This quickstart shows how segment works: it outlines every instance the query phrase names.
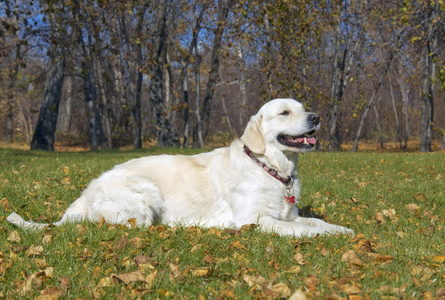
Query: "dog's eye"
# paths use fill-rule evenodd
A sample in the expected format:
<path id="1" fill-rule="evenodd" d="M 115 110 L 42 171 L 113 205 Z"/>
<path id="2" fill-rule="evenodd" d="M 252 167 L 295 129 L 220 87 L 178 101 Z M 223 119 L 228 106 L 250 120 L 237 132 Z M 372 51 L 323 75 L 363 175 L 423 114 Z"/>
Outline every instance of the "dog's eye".
<path id="1" fill-rule="evenodd" d="M 289 111 L 287 110 L 286 110 L 281 113 L 279 114 L 285 116 L 289 115 Z"/>

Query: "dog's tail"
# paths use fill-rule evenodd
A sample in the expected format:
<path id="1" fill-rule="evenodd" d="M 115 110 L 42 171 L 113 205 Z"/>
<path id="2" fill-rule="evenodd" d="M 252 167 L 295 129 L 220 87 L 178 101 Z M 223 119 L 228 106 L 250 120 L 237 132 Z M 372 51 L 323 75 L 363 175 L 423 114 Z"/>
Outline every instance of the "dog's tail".
<path id="1" fill-rule="evenodd" d="M 67 210 L 60 221 L 54 223 L 48 224 L 25 221 L 22 217 L 15 213 L 11 213 L 7 218 L 7 221 L 16 226 L 22 228 L 32 230 L 41 230 L 50 225 L 60 226 L 64 223 L 69 222 L 77 223 L 83 221 L 87 216 L 87 210 L 84 204 L 85 202 L 83 197 L 81 197 L 72 204 Z"/>
<path id="2" fill-rule="evenodd" d="M 33 222 L 29 222 L 25 221 L 22 217 L 15 213 L 11 213 L 7 218 L 7 221 L 16 226 L 19 227 L 26 229 L 36 230 L 40 230 L 44 228 L 50 224 L 37 223 Z"/>

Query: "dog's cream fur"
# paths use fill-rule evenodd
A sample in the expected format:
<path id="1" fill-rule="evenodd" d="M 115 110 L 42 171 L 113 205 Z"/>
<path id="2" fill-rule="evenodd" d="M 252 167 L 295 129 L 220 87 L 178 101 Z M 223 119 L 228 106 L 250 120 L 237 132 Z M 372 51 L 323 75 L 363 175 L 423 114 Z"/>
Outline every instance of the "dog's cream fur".
<path id="1" fill-rule="evenodd" d="M 286 201 L 287 188 L 281 181 L 273 177 L 243 151 L 243 146 L 247 145 L 256 158 L 270 168 L 277 170 L 281 177 L 286 178 L 295 174 L 299 152 L 308 152 L 313 145 L 304 149 L 279 143 L 277 137 L 283 134 L 290 136 L 301 136 L 308 133 L 312 134 L 321 127 L 317 120 L 316 125 L 307 120 L 311 113 L 305 112 L 301 103 L 291 99 L 276 99 L 265 104 L 256 115 L 252 116 L 242 137 L 234 141 L 229 147 L 217 149 L 211 152 L 192 156 L 172 155 L 151 156 L 132 160 L 115 167 L 94 180 L 82 194 L 67 210 L 61 220 L 53 225 L 59 225 L 66 222 L 79 222 L 86 219 L 99 223 L 103 218 L 108 223 L 129 225 L 129 219 L 135 218 L 139 226 L 148 226 L 155 222 L 173 225 L 178 224 L 210 227 L 214 226 L 238 228 L 243 225 L 254 223 L 259 224 L 261 229 L 285 235 L 299 236 L 332 233 L 354 233 L 347 228 L 330 224 L 315 218 L 303 218 L 298 216 L 297 205 Z M 14 212 L 8 217 L 8 221 L 20 227 L 38 229 L 47 225 L 30 222 L 26 222 Z M 298 198 L 299 192 L 299 180 L 295 179 L 290 193 Z"/>

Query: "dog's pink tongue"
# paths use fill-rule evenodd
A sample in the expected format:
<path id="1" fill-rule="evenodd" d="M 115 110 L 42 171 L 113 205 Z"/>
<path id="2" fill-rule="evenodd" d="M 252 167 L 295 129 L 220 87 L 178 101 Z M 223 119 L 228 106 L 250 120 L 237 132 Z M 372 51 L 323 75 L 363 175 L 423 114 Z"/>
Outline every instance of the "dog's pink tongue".
<path id="1" fill-rule="evenodd" d="M 307 138 L 305 137 L 300 137 L 296 138 L 296 141 L 299 143 L 304 143 L 305 138 L 307 142 L 307 143 L 312 144 L 316 144 L 316 138 L 314 137 Z"/>
<path id="2" fill-rule="evenodd" d="M 316 144 L 316 138 L 314 137 L 309 137 L 311 138 L 306 138 L 308 143 L 311 144 Z"/>

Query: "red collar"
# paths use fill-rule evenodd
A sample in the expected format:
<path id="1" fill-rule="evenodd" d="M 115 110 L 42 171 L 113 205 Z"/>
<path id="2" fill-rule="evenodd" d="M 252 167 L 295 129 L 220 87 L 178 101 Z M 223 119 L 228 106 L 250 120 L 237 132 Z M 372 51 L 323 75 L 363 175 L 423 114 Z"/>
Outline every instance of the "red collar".
<path id="1" fill-rule="evenodd" d="M 293 179 L 290 175 L 286 178 L 281 177 L 275 169 L 270 168 L 265 164 L 258 160 L 253 154 L 249 148 L 245 145 L 244 146 L 244 152 L 261 167 L 268 173 L 275 178 L 282 182 L 287 187 L 293 184 Z"/>

